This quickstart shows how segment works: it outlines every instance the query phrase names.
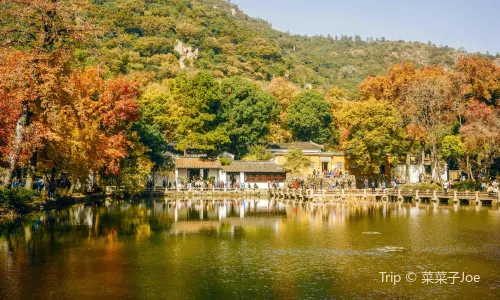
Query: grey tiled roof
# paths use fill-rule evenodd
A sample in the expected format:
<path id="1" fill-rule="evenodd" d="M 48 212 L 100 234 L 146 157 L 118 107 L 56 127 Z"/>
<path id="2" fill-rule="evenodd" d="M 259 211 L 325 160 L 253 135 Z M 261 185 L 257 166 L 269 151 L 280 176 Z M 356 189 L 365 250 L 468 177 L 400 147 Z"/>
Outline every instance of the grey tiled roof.
<path id="1" fill-rule="evenodd" d="M 238 172 L 259 173 L 283 173 L 287 171 L 277 164 L 272 161 L 234 161 L 229 165 L 222 167 L 225 172 Z"/>
<path id="2" fill-rule="evenodd" d="M 325 147 L 323 145 L 317 144 L 313 142 L 294 142 L 290 143 L 274 143 L 269 145 L 269 149 L 284 149 L 295 148 L 313 150 L 321 150 Z"/>

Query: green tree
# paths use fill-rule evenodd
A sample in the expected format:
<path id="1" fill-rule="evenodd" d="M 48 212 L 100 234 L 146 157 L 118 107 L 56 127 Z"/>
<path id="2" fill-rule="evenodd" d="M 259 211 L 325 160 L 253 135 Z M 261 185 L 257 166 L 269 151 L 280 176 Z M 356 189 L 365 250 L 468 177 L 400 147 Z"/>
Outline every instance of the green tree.
<path id="1" fill-rule="evenodd" d="M 248 161 L 265 161 L 274 158 L 274 155 L 262 145 L 252 145 L 248 147 L 248 152 L 243 158 L 243 160 Z"/>
<path id="2" fill-rule="evenodd" d="M 228 137 L 224 128 L 216 126 L 216 114 L 221 105 L 221 97 L 219 85 L 209 73 L 205 72 L 201 72 L 191 78 L 184 74 L 169 82 L 170 97 L 174 103 L 179 103 L 182 107 L 180 113 L 178 126 L 176 130 L 176 134 L 178 141 L 177 150 L 193 149 L 208 150 L 220 150 L 223 145 L 229 143 Z"/>
<path id="3" fill-rule="evenodd" d="M 297 173 L 301 170 L 310 166 L 311 162 L 310 158 L 309 158 L 303 153 L 301 149 L 291 147 L 288 152 L 285 156 L 286 161 L 283 166 L 284 167 L 289 169 L 292 170 L 292 173 Z"/>
<path id="4" fill-rule="evenodd" d="M 143 121 L 144 119 L 143 133 L 148 133 L 145 129 L 149 129 L 149 138 L 154 138 L 155 131 L 161 132 L 167 141 L 177 141 L 177 150 L 197 149 L 211 151 L 221 150 L 223 146 L 230 142 L 224 127 L 217 126 L 216 114 L 221 106 L 221 99 L 220 86 L 209 73 L 201 72 L 192 77 L 184 73 L 173 79 L 168 80 L 166 85 L 151 85 L 140 100 Z M 147 128 L 146 124 L 152 124 L 152 128 Z M 161 142 L 156 138 L 154 142 Z M 144 139 L 144 135 L 140 137 Z"/>
<path id="5" fill-rule="evenodd" d="M 261 90 L 258 86 L 246 79 L 238 77 L 234 77 L 223 80 L 222 85 L 223 98 L 222 101 L 222 108 L 220 111 L 220 123 L 229 135 L 230 143 L 229 151 L 234 151 L 239 158 L 246 153 L 249 144 L 255 144 L 263 141 L 266 136 L 269 132 L 269 124 L 275 121 L 278 115 L 277 100 L 268 94 Z"/>
<path id="6" fill-rule="evenodd" d="M 456 159 L 462 157 L 466 152 L 465 144 L 462 141 L 462 140 L 461 136 L 455 135 L 448 135 L 443 138 L 443 139 L 441 143 L 441 157 L 445 159 L 455 158 Z"/>
<path id="7" fill-rule="evenodd" d="M 287 118 L 287 122 L 292 132 L 294 138 L 301 141 L 313 141 L 319 143 L 326 143 L 331 142 L 333 134 L 331 126 L 332 121 L 331 108 L 329 103 L 325 101 L 323 97 L 318 91 L 308 90 L 296 97 L 288 112 Z"/>
<path id="8" fill-rule="evenodd" d="M 145 122 L 142 120 L 134 124 L 133 130 L 137 132 L 140 138 L 140 142 L 148 148 L 144 149 L 145 153 L 154 164 L 152 169 L 153 173 L 169 169 L 170 159 L 166 156 L 167 146 L 168 144 L 164 136 L 155 124 Z"/>
<path id="9" fill-rule="evenodd" d="M 401 126 L 401 117 L 394 106 L 387 101 L 372 99 L 362 102 L 353 102 L 349 105 L 345 105 L 339 115 L 338 119 L 347 132 L 347 137 L 342 146 L 351 160 L 356 164 L 361 173 L 372 176 L 378 174 L 380 166 L 385 163 L 388 154 L 396 156 L 403 140 Z"/>
<path id="10" fill-rule="evenodd" d="M 456 163 L 465 155 L 467 150 L 466 146 L 462 141 L 462 137 L 459 135 L 446 135 L 441 142 L 441 147 L 440 158 L 447 160 L 449 168 L 456 167 Z"/>

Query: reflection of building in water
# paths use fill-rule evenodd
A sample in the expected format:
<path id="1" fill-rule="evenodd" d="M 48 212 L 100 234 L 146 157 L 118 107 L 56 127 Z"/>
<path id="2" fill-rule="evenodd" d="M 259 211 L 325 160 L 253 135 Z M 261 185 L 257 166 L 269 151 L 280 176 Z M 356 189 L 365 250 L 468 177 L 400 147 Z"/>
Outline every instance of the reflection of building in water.
<path id="1" fill-rule="evenodd" d="M 181 233 L 188 233 L 211 230 L 233 232 L 235 227 L 247 228 L 254 227 L 261 227 L 276 228 L 276 222 L 281 220 L 285 215 L 285 211 L 276 201 L 260 200 L 251 200 L 231 201 L 226 200 L 222 201 L 204 201 L 203 206 L 198 203 L 191 203 L 179 201 L 172 208 L 174 214 L 175 222 L 171 231 L 176 234 Z M 191 216 L 197 215 L 204 210 L 206 211 L 206 216 L 201 222 L 200 218 L 191 218 Z"/>
<path id="2" fill-rule="evenodd" d="M 225 218 L 226 218 L 226 209 L 225 202 L 223 205 L 219 205 L 218 210 L 219 210 L 218 215 L 219 221 Z"/>

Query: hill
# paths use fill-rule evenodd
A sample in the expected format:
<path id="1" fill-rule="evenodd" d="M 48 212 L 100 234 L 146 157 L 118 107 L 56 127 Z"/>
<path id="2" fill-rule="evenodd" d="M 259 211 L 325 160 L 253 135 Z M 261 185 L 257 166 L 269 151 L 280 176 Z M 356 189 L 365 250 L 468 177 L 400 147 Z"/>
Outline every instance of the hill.
<path id="1" fill-rule="evenodd" d="M 104 30 L 103 38 L 89 48 L 84 48 L 77 52 L 80 61 L 86 65 L 100 63 L 112 74 L 123 73 L 136 75 L 147 81 L 174 77 L 183 70 L 208 70 L 216 77 L 240 75 L 262 81 L 268 81 L 274 76 L 286 76 L 303 88 L 311 85 L 315 88 L 326 89 L 334 86 L 346 89 L 354 97 L 358 96 L 358 85 L 369 75 L 382 75 L 394 63 L 411 61 L 419 65 L 437 64 L 451 68 L 459 56 L 466 55 L 466 51 L 416 42 L 388 41 L 383 38 L 363 40 L 359 37 L 300 36 L 274 30 L 268 22 L 250 17 L 239 10 L 237 6 L 222 0 L 91 0 L 96 9 L 96 16 Z"/>

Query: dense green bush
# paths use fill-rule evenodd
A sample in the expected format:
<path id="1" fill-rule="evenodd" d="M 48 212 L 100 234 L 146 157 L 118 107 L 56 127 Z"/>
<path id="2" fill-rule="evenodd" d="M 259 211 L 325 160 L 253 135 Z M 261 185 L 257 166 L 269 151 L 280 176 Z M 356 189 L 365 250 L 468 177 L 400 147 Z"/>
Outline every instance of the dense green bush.
<path id="1" fill-rule="evenodd" d="M 232 160 L 228 158 L 224 157 L 222 157 L 219 159 L 222 166 L 226 166 L 231 164 L 232 162 Z"/>
<path id="2" fill-rule="evenodd" d="M 431 190 L 431 191 L 435 190 L 439 191 L 443 190 L 443 187 L 440 185 L 436 183 L 417 183 L 419 184 L 415 184 L 404 186 L 405 188 L 410 189 L 422 191 Z"/>
<path id="3" fill-rule="evenodd" d="M 481 188 L 481 182 L 467 181 L 462 181 L 464 182 L 460 182 L 453 186 L 453 188 L 455 188 L 459 191 L 479 191 Z"/>
<path id="4" fill-rule="evenodd" d="M 29 205 L 38 197 L 39 197 L 39 193 L 35 191 L 22 188 L 11 189 L 5 188 L 0 188 L 0 206 L 2 206 L 13 209 L 17 209 L 21 211 L 27 210 Z"/>

